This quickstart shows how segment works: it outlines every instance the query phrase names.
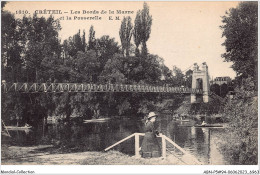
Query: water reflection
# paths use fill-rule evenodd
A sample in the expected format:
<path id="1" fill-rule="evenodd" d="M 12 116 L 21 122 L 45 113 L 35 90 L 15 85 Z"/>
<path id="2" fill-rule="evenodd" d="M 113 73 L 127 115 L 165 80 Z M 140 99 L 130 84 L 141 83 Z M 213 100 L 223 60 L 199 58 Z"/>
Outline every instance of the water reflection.
<path id="1" fill-rule="evenodd" d="M 109 146 L 126 137 L 136 132 L 143 132 L 143 122 L 139 120 L 134 120 L 118 119 L 116 120 L 109 120 L 108 122 L 98 123 L 78 123 L 74 122 L 70 124 L 67 123 L 63 124 L 41 124 L 38 128 L 31 131 L 9 131 L 12 137 L 10 142 L 8 143 L 12 145 L 27 146 L 42 144 L 51 144 L 56 145 L 69 151 L 102 151 Z M 205 164 L 227 164 L 218 150 L 216 143 L 218 140 L 217 136 L 224 129 L 220 128 L 206 128 L 182 127 L 180 122 L 171 120 L 171 118 L 166 117 L 159 119 L 157 124 L 160 131 L 186 150 L 197 157 L 201 161 Z M 115 147 L 115 149 L 128 154 L 134 154 L 134 138 L 133 138 Z M 170 150 L 175 151 L 171 146 L 167 144 L 167 148 Z M 140 143 L 143 142 L 141 138 Z"/>

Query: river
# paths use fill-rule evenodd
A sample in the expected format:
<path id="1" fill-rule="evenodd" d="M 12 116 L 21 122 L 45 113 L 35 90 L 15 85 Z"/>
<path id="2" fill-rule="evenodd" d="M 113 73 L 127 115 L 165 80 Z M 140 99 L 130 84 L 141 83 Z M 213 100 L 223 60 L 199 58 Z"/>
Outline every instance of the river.
<path id="1" fill-rule="evenodd" d="M 61 146 L 72 152 L 83 151 L 101 151 L 120 140 L 136 132 L 143 132 L 143 121 L 136 119 L 111 119 L 106 122 L 92 123 L 83 123 L 73 122 L 70 124 L 50 124 L 41 125 L 37 128 L 29 131 L 9 131 L 12 139 L 8 141 L 10 145 L 23 146 L 32 146 L 46 144 L 52 144 Z M 218 142 L 221 138 L 220 137 L 224 130 L 223 128 L 207 128 L 185 127 L 180 126 L 182 122 L 172 120 L 170 116 L 162 116 L 158 118 L 157 125 L 159 130 L 163 134 L 170 138 L 187 151 L 194 155 L 199 160 L 205 164 L 211 164 L 215 165 L 228 164 L 221 153 L 218 148 Z M 134 155 L 134 138 L 132 138 L 115 147 L 114 149 L 130 155 Z M 173 148 L 170 144 L 167 144 L 167 149 L 179 155 L 178 151 Z M 142 143 L 142 138 L 140 138 L 140 143 Z"/>

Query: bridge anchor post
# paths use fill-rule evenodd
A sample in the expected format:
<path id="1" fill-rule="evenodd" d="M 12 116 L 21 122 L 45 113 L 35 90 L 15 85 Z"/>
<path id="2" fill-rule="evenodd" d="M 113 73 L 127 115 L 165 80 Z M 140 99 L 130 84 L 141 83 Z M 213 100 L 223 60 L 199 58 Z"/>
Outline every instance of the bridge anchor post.
<path id="1" fill-rule="evenodd" d="M 195 103 L 196 101 L 196 95 L 195 94 L 191 94 L 191 103 Z"/>
<path id="2" fill-rule="evenodd" d="M 207 91 L 205 92 L 203 92 L 203 101 L 204 103 L 208 103 L 209 101 L 209 95 Z"/>
<path id="3" fill-rule="evenodd" d="M 197 63 L 195 63 L 193 68 L 192 83 L 192 88 L 195 89 L 202 89 L 203 91 L 203 101 L 204 103 L 208 103 L 209 101 L 209 88 L 210 90 L 209 83 L 208 67 L 205 61 L 202 65 L 201 69 L 199 69 L 199 67 Z M 192 103 L 196 102 L 196 94 L 191 94 L 191 103 Z"/>

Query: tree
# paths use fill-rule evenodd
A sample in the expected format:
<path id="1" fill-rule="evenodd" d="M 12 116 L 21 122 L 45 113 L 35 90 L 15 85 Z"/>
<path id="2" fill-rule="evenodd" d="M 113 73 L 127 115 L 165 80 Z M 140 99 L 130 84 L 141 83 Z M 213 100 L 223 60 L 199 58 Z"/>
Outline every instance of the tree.
<path id="1" fill-rule="evenodd" d="M 220 85 L 220 96 L 224 98 L 227 94 L 228 92 L 228 86 L 225 82 L 224 84 Z"/>
<path id="2" fill-rule="evenodd" d="M 82 39 L 80 35 L 80 31 L 79 29 L 78 33 L 73 36 L 73 40 L 76 50 L 76 52 L 81 51 L 85 51 L 84 45 L 82 41 L 83 41 L 83 37 Z"/>
<path id="3" fill-rule="evenodd" d="M 141 22 L 141 12 L 142 11 L 138 10 L 136 16 L 134 26 L 133 32 L 134 40 L 136 46 L 135 53 L 136 56 L 139 56 L 140 52 L 139 50 L 139 46 L 141 42 L 141 29 L 142 31 Z"/>
<path id="4" fill-rule="evenodd" d="M 131 42 L 132 33 L 132 29 L 133 27 L 131 21 L 131 17 L 124 17 L 121 23 L 121 27 L 119 33 L 121 41 L 122 46 L 122 50 L 123 54 L 126 54 L 124 55 L 129 56 L 129 50 L 131 45 L 130 40 Z"/>
<path id="5" fill-rule="evenodd" d="M 258 162 L 258 131 L 257 127 L 258 121 L 258 100 L 257 96 L 253 97 L 248 96 L 246 92 L 248 92 L 241 89 L 236 95 L 232 101 L 225 106 L 223 116 L 224 120 L 230 125 L 226 129 L 225 135 L 221 138 L 225 141 L 221 147 L 223 152 L 225 156 L 232 164 L 249 165 L 256 165 Z"/>
<path id="6" fill-rule="evenodd" d="M 217 84 L 212 84 L 210 87 L 210 91 L 215 93 L 216 95 L 220 96 L 220 86 Z"/>
<path id="7" fill-rule="evenodd" d="M 226 52 L 221 56 L 228 62 L 233 62 L 232 68 L 237 72 L 238 77 L 244 78 L 253 77 L 255 85 L 255 89 L 257 89 L 257 81 L 258 49 L 258 42 L 257 38 L 258 34 L 258 2 L 241 2 L 237 8 L 231 8 L 227 13 L 226 11 L 226 16 L 221 17 L 224 24 L 220 26 L 223 31 L 222 37 L 226 38 L 223 44 L 226 48 Z"/>
<path id="8" fill-rule="evenodd" d="M 157 55 L 148 54 L 146 58 L 142 63 L 143 71 L 143 81 L 147 83 L 148 84 L 153 84 L 157 85 L 161 80 L 162 71 L 160 66 L 161 58 Z"/>
<path id="9" fill-rule="evenodd" d="M 82 78 L 80 79 L 78 79 L 77 82 L 83 81 L 84 82 L 89 82 L 93 83 L 93 81 L 97 82 L 98 73 L 100 73 L 96 70 L 99 70 L 100 63 L 98 61 L 96 55 L 94 51 L 90 51 L 85 53 L 86 52 L 78 52 L 77 55 L 75 62 L 75 66 L 77 71 L 80 75 L 85 75 L 80 77 Z"/>
<path id="10" fill-rule="evenodd" d="M 189 88 L 192 88 L 192 78 L 193 72 L 190 68 L 185 74 L 186 81 L 185 86 Z"/>
<path id="11" fill-rule="evenodd" d="M 46 60 L 50 59 L 53 60 L 60 58 L 61 48 L 60 42 L 58 36 L 58 32 L 61 28 L 60 24 L 51 16 L 49 18 L 39 17 L 35 14 L 34 14 L 33 18 L 29 17 L 23 17 L 21 31 L 22 29 L 22 35 L 24 39 L 24 46 L 22 57 L 24 59 L 28 80 L 26 81 L 39 81 L 45 76 L 46 66 L 43 62 L 44 58 Z"/>
<path id="12" fill-rule="evenodd" d="M 21 58 L 22 48 L 21 44 L 19 44 L 22 39 L 19 31 L 20 25 L 19 21 L 14 18 L 14 15 L 6 11 L 2 11 L 2 15 L 1 20 L 2 28 L 1 33 L 2 31 L 1 40 L 1 46 L 2 44 L 1 51 L 2 75 L 2 78 L 7 81 L 14 81 L 16 82 L 20 80 L 21 70 L 21 65 L 23 61 Z"/>
<path id="13" fill-rule="evenodd" d="M 161 85 L 167 84 L 171 84 L 172 82 L 172 77 L 173 79 L 172 72 L 168 67 L 163 64 L 160 65 L 162 71 L 162 75 L 161 77 L 162 83 Z"/>
<path id="14" fill-rule="evenodd" d="M 150 36 L 151 30 L 152 20 L 152 16 L 150 16 L 149 11 L 149 6 L 144 1 L 143 10 L 141 12 L 141 21 L 142 31 L 141 36 L 142 40 L 141 38 L 142 44 L 142 55 L 145 56 L 146 56 L 148 51 L 147 48 L 146 43 Z"/>
<path id="15" fill-rule="evenodd" d="M 182 69 L 177 68 L 179 67 L 173 66 L 173 76 L 172 85 L 175 86 L 180 86 L 184 85 L 184 75 L 181 70 Z"/>
<path id="16" fill-rule="evenodd" d="M 89 30 L 89 37 L 88 46 L 88 50 L 93 49 L 94 51 L 95 47 L 95 41 L 96 41 L 95 37 L 95 33 L 93 25 L 92 24 Z"/>
<path id="17" fill-rule="evenodd" d="M 116 43 L 114 38 L 111 38 L 107 35 L 105 35 L 98 39 L 97 40 L 97 45 L 96 50 L 98 54 L 101 67 L 101 69 L 103 69 L 107 61 L 113 57 L 115 55 L 113 54 L 119 53 L 119 47 L 117 41 Z"/>
<path id="18" fill-rule="evenodd" d="M 3 9 L 7 3 L 6 1 L 2 1 L 1 4 L 1 11 L 3 11 Z"/>
<path id="19" fill-rule="evenodd" d="M 83 30 L 82 43 L 82 51 L 85 52 L 86 48 L 86 41 L 85 30 Z"/>
<path id="20" fill-rule="evenodd" d="M 113 58 L 108 60 L 106 63 L 102 72 L 101 75 L 104 79 L 106 82 L 117 83 L 125 83 L 126 79 L 124 73 L 123 75 L 123 71 L 122 56 L 121 58 L 118 54 L 113 57 Z"/>
<path id="21" fill-rule="evenodd" d="M 223 117 L 228 124 L 226 135 L 223 137 L 224 143 L 222 146 L 222 150 L 225 156 L 229 159 L 232 164 L 257 164 L 258 147 L 257 144 L 257 123 L 258 119 L 257 96 L 253 91 L 257 91 L 257 87 L 258 43 L 257 39 L 258 31 L 258 2 L 240 2 L 237 8 L 231 8 L 222 19 L 223 25 L 220 27 L 224 30 L 222 36 L 226 38 L 225 42 L 223 44 L 226 48 L 226 52 L 222 56 L 226 61 L 233 62 L 232 68 L 237 72 L 237 76 L 235 80 L 237 86 L 235 90 L 235 96 L 230 102 L 225 105 Z M 252 92 L 254 93 L 247 93 Z"/>
<path id="22" fill-rule="evenodd" d="M 1 46 L 2 54 L 3 77 L 8 82 L 16 81 L 27 82 L 43 81 L 45 82 L 52 78 L 53 82 L 56 78 L 56 66 L 60 64 L 59 60 L 61 48 L 60 47 L 60 42 L 58 38 L 58 32 L 60 28 L 59 22 L 52 17 L 46 18 L 34 16 L 29 18 L 25 16 L 21 19 L 19 18 L 15 19 L 13 15 L 6 11 L 2 11 L 2 48 Z M 50 97 L 46 94 L 5 94 L 2 99 L 4 108 L 3 106 L 2 114 L 6 120 L 18 119 L 20 124 L 28 123 L 30 124 L 34 123 L 35 124 L 44 117 L 47 117 L 47 112 L 54 110 L 54 106 Z M 10 99 L 15 102 L 15 103 L 10 102 Z"/>
<path id="23" fill-rule="evenodd" d="M 58 33 L 61 28 L 59 22 L 52 17 L 47 18 L 43 17 L 39 17 L 35 14 L 31 17 L 24 16 L 22 19 L 16 19 L 14 15 L 2 10 L 2 46 L 1 50 L 2 62 L 2 75 L 7 82 L 15 81 L 28 82 L 50 83 L 54 82 L 75 83 L 94 83 L 101 84 L 108 83 L 119 84 L 123 83 L 136 84 L 162 85 L 165 83 L 172 84 L 174 78 L 170 69 L 165 66 L 161 57 L 147 53 L 146 43 L 149 38 L 151 30 L 151 18 L 147 4 L 144 2 L 144 9 L 139 11 L 135 21 L 135 31 L 132 30 L 131 18 L 127 17 L 123 19 L 119 33 L 125 55 L 120 54 L 120 48 L 115 39 L 107 35 L 101 37 L 96 39 L 95 34 L 94 27 L 90 26 L 88 44 L 86 44 L 85 31 L 81 32 L 80 30 L 75 34 L 71 36 L 61 44 Z M 99 117 L 99 113 L 102 115 L 128 115 L 145 112 L 145 109 L 157 109 L 172 108 L 173 104 L 182 98 L 175 98 L 172 94 L 140 93 L 81 93 L 72 93 L 52 94 L 47 93 L 37 94 L 2 94 L 2 114 L 4 119 L 8 121 L 13 118 L 21 121 L 21 124 L 28 123 L 33 123 L 36 125 L 40 119 L 47 118 L 48 115 L 56 115 L 65 116 L 69 120 L 73 116 L 88 118 L 95 117 Z M 129 56 L 132 50 L 130 41 L 133 34 L 136 46 L 142 45 L 142 57 L 138 52 L 137 56 Z M 164 102 L 163 97 L 172 99 Z"/>
<path id="24" fill-rule="evenodd" d="M 137 49 L 137 51 L 139 51 L 138 48 L 140 43 L 142 43 L 142 53 L 141 51 L 142 56 L 146 57 L 148 52 L 146 43 L 150 36 L 151 30 L 152 21 L 152 17 L 149 13 L 149 7 L 146 2 L 144 2 L 143 7 L 143 8 L 141 11 L 139 10 L 136 15 L 135 22 L 134 34 L 134 38 Z"/>

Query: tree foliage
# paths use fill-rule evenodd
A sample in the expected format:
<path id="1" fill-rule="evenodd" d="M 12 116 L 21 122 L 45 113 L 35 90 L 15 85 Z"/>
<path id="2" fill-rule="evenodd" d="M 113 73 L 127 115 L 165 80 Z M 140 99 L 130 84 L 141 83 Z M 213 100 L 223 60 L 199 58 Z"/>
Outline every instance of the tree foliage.
<path id="1" fill-rule="evenodd" d="M 225 41 L 223 44 L 226 48 L 226 52 L 221 56 L 228 62 L 233 62 L 232 68 L 237 72 L 238 77 L 244 78 L 253 77 L 255 85 L 255 89 L 257 89 L 257 80 L 258 50 L 258 42 L 257 38 L 258 34 L 258 2 L 241 2 L 237 8 L 231 8 L 222 18 L 223 25 L 220 27 L 224 30 L 222 36 L 225 37 Z"/>
<path id="2" fill-rule="evenodd" d="M 93 25 L 92 24 L 89 30 L 89 35 L 88 46 L 88 50 L 93 49 L 94 51 L 95 47 L 95 33 Z"/>
<path id="3" fill-rule="evenodd" d="M 184 75 L 180 69 L 178 67 L 174 66 L 173 67 L 173 84 L 176 86 L 183 86 L 185 82 L 184 81 Z"/>
<path id="4" fill-rule="evenodd" d="M 2 44 L 1 51 L 2 79 L 7 79 L 10 81 L 16 82 L 20 80 L 19 77 L 20 72 L 23 61 L 20 56 L 22 52 L 22 46 L 19 44 L 22 39 L 20 34 L 22 33 L 18 30 L 18 29 L 20 25 L 18 21 L 14 19 L 14 15 L 8 12 L 4 11 L 3 10 L 1 18 L 2 28 L 1 33 L 2 31 L 1 40 L 1 46 Z M 2 74 L 5 73 L 7 74 Z"/>
<path id="5" fill-rule="evenodd" d="M 252 165 L 258 163 L 257 126 L 258 117 L 257 98 L 257 85 L 258 43 L 257 39 L 258 33 L 258 2 L 240 2 L 237 8 L 231 8 L 222 19 L 223 24 L 221 27 L 223 30 L 223 35 L 226 39 L 223 44 L 226 48 L 226 52 L 222 56 L 226 61 L 233 62 L 232 68 L 237 72 L 237 76 L 235 80 L 236 83 L 235 96 L 224 108 L 223 117 L 229 125 L 226 133 L 228 133 L 224 138 L 225 143 L 222 147 L 225 156 L 229 159 L 232 164 L 239 164 L 243 165 L 248 164 Z M 229 88 L 220 87 L 220 89 L 227 89 Z"/>
<path id="6" fill-rule="evenodd" d="M 210 91 L 215 93 L 216 95 L 220 96 L 220 86 L 217 84 L 212 84 L 210 87 Z"/>
<path id="7" fill-rule="evenodd" d="M 192 88 L 192 76 L 193 72 L 190 68 L 185 74 L 185 82 L 186 80 L 185 85 L 187 87 Z"/>
<path id="8" fill-rule="evenodd" d="M 257 130 L 258 126 L 257 121 L 258 123 L 258 114 L 257 101 L 258 103 L 257 97 L 248 96 L 246 91 L 240 89 L 240 93 L 236 95 L 234 99 L 230 103 L 225 106 L 224 111 L 223 118 L 224 116 L 225 121 L 229 122 L 229 126 L 226 133 L 229 133 L 223 138 L 226 144 L 222 145 L 222 150 L 226 156 L 227 159 L 233 164 L 248 165 L 257 164 L 258 160 L 258 132 Z"/>
<path id="9" fill-rule="evenodd" d="M 122 48 L 122 52 L 124 55 L 129 56 L 129 52 L 131 44 L 130 41 L 131 43 L 132 33 L 132 29 L 133 27 L 131 21 L 131 17 L 124 17 L 121 23 L 121 25 L 120 29 L 119 34 L 121 41 Z"/>
<path id="10" fill-rule="evenodd" d="M 94 26 L 90 26 L 88 40 L 86 41 L 85 30 L 78 32 L 61 42 L 58 34 L 61 28 L 59 21 L 54 20 L 52 16 L 46 18 L 35 15 L 31 17 L 15 18 L 14 15 L 3 10 L 2 13 L 2 45 L 1 49 L 2 63 L 2 79 L 8 82 L 32 82 L 47 83 L 66 82 L 71 83 L 120 84 L 124 83 L 129 84 L 140 84 L 178 86 L 183 76 L 178 74 L 177 78 L 172 74 L 174 71 L 165 66 L 162 58 L 157 55 L 149 54 L 143 50 L 142 54 L 130 55 L 131 46 L 131 36 L 134 35 L 134 39 L 137 49 L 140 44 L 147 50 L 145 42 L 149 39 L 151 29 L 152 19 L 149 13 L 148 5 L 144 2 L 144 9 L 139 11 L 135 23 L 134 32 L 132 29 L 131 18 L 127 17 L 123 19 L 119 34 L 121 39 L 122 47 L 113 38 L 107 35 L 96 38 L 95 35 Z M 176 102 L 183 99 L 170 94 L 159 95 L 155 93 L 151 94 L 129 93 L 83 93 L 41 94 L 2 94 L 2 117 L 7 121 L 37 125 L 38 121 L 49 116 L 62 116 L 69 120 L 73 117 L 92 118 L 97 118 L 101 116 L 128 115 L 137 114 L 142 115 L 153 109 L 162 110 L 163 106 L 172 109 Z M 125 54 L 122 54 L 120 47 L 123 49 Z M 168 99 L 167 102 L 162 99 Z"/>
<path id="11" fill-rule="evenodd" d="M 136 53 L 138 57 L 139 51 L 138 46 L 139 48 L 140 42 L 142 45 L 142 50 L 141 55 L 145 58 L 148 52 L 146 43 L 150 36 L 151 30 L 152 21 L 152 17 L 149 12 L 149 7 L 147 3 L 145 2 L 144 1 L 143 8 L 143 9 L 138 11 L 136 15 L 134 29 L 134 39 L 136 47 Z"/>

